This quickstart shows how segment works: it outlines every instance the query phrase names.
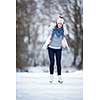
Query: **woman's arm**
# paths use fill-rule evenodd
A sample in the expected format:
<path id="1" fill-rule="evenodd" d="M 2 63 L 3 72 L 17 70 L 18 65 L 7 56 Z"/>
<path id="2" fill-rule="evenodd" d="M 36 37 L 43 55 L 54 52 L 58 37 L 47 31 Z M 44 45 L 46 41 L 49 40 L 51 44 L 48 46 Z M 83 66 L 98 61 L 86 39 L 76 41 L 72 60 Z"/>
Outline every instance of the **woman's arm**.
<path id="1" fill-rule="evenodd" d="M 68 45 L 68 43 L 65 37 L 65 35 L 62 40 L 62 47 L 65 48 L 67 47 L 68 51 L 70 49 Z"/>

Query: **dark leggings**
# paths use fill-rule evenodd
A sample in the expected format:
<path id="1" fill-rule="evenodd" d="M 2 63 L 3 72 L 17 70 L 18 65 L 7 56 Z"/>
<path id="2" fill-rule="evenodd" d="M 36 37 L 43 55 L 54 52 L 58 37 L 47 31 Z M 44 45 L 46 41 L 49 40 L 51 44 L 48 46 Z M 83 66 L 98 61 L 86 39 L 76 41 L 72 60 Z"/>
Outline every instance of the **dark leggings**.
<path id="1" fill-rule="evenodd" d="M 48 51 L 50 62 L 50 68 L 49 66 L 50 70 L 50 74 L 53 74 L 54 72 L 54 64 L 55 60 L 54 59 L 54 54 L 56 56 L 56 60 L 57 70 L 58 75 L 61 75 L 61 57 L 62 49 L 53 49 L 48 47 Z"/>

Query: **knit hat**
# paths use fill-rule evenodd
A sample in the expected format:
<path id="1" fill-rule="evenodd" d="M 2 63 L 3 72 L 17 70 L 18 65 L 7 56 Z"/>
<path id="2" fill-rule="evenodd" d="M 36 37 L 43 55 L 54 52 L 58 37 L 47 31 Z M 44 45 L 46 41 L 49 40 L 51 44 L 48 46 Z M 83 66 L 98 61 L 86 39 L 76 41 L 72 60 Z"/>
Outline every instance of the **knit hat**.
<path id="1" fill-rule="evenodd" d="M 64 23 L 64 19 L 63 18 L 59 16 L 57 20 L 57 25 L 59 23 L 63 24 Z"/>

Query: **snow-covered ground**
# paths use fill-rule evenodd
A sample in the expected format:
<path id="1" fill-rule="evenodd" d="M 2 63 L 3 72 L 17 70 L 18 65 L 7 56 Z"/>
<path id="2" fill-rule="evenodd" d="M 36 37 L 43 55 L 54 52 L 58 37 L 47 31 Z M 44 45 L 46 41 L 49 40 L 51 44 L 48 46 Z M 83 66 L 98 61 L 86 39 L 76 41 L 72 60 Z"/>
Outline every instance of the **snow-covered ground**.
<path id="1" fill-rule="evenodd" d="M 16 75 L 16 100 L 83 100 L 83 78 L 82 80 L 83 72 L 81 71 L 75 71 L 77 72 L 67 73 L 62 73 L 62 77 L 64 82 L 62 83 L 64 84 L 59 84 L 57 81 L 57 75 L 55 72 L 54 77 L 54 81 L 51 85 L 49 82 L 49 73 L 32 73 L 22 72 L 24 73 L 17 72 Z"/>

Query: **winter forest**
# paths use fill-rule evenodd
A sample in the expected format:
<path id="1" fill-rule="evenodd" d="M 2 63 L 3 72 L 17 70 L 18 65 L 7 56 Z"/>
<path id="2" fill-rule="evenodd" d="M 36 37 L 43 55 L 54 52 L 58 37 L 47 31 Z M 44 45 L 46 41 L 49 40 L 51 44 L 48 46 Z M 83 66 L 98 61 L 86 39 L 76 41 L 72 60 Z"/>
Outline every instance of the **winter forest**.
<path id="1" fill-rule="evenodd" d="M 44 72 L 48 72 L 49 60 L 47 50 L 45 50 L 41 49 L 47 38 L 48 34 L 48 30 L 50 26 L 56 22 L 56 20 L 57 16 L 62 15 L 64 18 L 64 24 L 66 28 L 67 32 L 66 36 L 65 36 L 68 42 L 69 48 L 70 46 L 70 51 L 66 50 L 68 49 L 63 49 L 62 56 L 62 67 L 64 72 L 68 72 L 68 69 L 72 69 L 79 70 L 83 69 L 83 1 L 81 0 L 17 0 L 16 3 L 16 70 L 19 71 L 23 71 L 27 72 L 31 70 L 29 70 L 29 68 L 34 70 L 34 68 L 39 67 L 37 68 L 42 68 Z"/>
<path id="2" fill-rule="evenodd" d="M 16 0 L 16 100 L 83 100 L 83 82 L 82 78 L 83 68 L 83 1 L 81 0 Z M 62 73 L 63 82 L 61 85 L 57 80 L 60 78 L 54 73 L 54 79 L 53 83 L 50 83 L 49 78 L 50 78 L 49 73 L 49 63 L 48 50 L 46 49 L 42 49 L 43 46 L 48 36 L 49 28 L 55 26 L 55 25 L 57 17 L 60 16 L 60 15 L 64 17 L 64 24 L 67 35 L 66 33 L 65 37 L 68 43 L 70 49 L 62 49 L 62 57 L 61 61 Z M 57 71 L 57 67 L 55 62 L 54 68 L 54 72 L 58 72 Z"/>

